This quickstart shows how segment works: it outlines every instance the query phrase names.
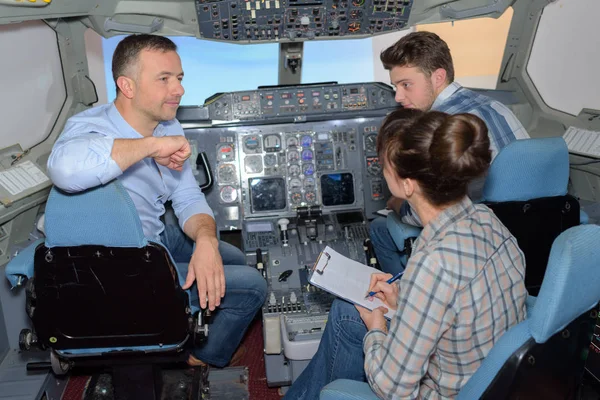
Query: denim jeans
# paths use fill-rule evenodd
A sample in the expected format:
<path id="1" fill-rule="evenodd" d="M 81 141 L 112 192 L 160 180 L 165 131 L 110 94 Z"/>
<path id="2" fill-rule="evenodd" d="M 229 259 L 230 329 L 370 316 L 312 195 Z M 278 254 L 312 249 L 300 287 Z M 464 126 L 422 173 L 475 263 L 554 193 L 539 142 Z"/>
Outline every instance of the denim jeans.
<path id="1" fill-rule="evenodd" d="M 265 280 L 257 270 L 245 264 L 244 254 L 237 248 L 223 241 L 219 241 L 219 251 L 223 261 L 226 284 L 226 292 L 221 301 L 221 305 L 212 313 L 212 320 L 209 326 L 207 341 L 193 351 L 194 357 L 206 363 L 219 367 L 223 367 L 229 362 L 255 315 L 265 302 L 267 290 L 267 285 Z M 161 236 L 161 241 L 166 246 L 176 263 L 180 276 L 184 281 L 188 271 L 188 266 L 194 247 L 193 241 L 186 236 L 178 226 L 167 224 Z M 199 307 L 198 295 L 196 283 L 190 289 L 190 295 L 192 306 Z"/>
<path id="2" fill-rule="evenodd" d="M 382 271 L 394 275 L 395 275 L 405 269 L 404 260 L 404 255 L 397 247 L 387 227 L 386 218 L 382 217 L 378 217 L 370 223 L 370 236 L 376 256 Z"/>
<path id="3" fill-rule="evenodd" d="M 324 332 L 317 352 L 308 365 L 286 393 L 285 400 L 314 400 L 319 398 L 319 394 L 323 387 L 334 380 L 343 378 L 366 382 L 366 377 L 364 371 L 364 356 L 362 343 L 367 330 L 354 305 L 337 298 L 332 305 Z"/>

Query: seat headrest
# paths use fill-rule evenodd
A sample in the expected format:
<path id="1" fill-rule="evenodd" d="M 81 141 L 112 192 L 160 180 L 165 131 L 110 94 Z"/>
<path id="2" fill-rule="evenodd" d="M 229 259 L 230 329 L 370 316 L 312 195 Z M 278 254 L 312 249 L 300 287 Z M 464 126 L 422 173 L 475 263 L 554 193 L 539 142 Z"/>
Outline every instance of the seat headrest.
<path id="1" fill-rule="evenodd" d="M 483 191 L 484 201 L 493 202 L 518 201 L 524 201 L 536 198 L 559 196 L 566 194 L 569 175 L 569 155 L 566 143 L 562 137 L 515 140 L 501 150 L 491 164 L 485 183 Z"/>
<path id="2" fill-rule="evenodd" d="M 594 225 L 580 225 L 566 230 L 557 237 L 552 246 L 548 264 L 539 294 L 529 317 L 531 334 L 538 343 L 543 343 L 553 335 L 561 330 L 581 314 L 590 309 L 600 301 L 600 226 Z"/>
<path id="3" fill-rule="evenodd" d="M 141 222 L 133 201 L 121 183 L 116 179 L 105 185 L 96 187 L 82 192 L 69 194 L 53 186 L 47 201 L 45 219 L 46 247 L 59 247 L 89 245 L 101 245 L 109 247 L 144 247 L 147 243 L 142 228 Z"/>

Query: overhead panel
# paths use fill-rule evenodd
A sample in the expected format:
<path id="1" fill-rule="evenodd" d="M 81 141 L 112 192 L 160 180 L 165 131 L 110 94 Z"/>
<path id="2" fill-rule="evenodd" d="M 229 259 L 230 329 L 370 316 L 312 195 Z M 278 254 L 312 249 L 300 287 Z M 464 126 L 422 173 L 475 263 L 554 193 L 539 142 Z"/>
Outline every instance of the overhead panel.
<path id="1" fill-rule="evenodd" d="M 220 1 L 196 0 L 200 35 L 201 38 L 238 42 L 262 42 L 278 40 L 288 41 L 324 38 L 328 39 L 340 37 L 352 38 L 363 37 L 403 29 L 407 26 L 413 0 L 230 0 Z"/>

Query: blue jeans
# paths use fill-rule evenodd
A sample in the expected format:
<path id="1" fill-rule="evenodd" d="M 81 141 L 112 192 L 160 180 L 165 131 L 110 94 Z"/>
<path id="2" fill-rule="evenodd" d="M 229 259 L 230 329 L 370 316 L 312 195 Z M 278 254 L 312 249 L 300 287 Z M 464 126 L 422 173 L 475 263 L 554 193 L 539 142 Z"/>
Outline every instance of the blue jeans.
<path id="1" fill-rule="evenodd" d="M 265 280 L 257 270 L 245 264 L 244 254 L 237 248 L 225 242 L 219 241 L 219 250 L 223 261 L 226 284 L 226 293 L 217 309 L 213 311 L 207 341 L 193 351 L 194 357 L 206 363 L 219 367 L 223 367 L 228 364 L 234 352 L 239 345 L 249 325 L 266 300 L 267 285 Z M 161 237 L 162 242 L 170 252 L 177 265 L 180 275 L 185 280 L 188 266 L 194 247 L 193 241 L 186 236 L 177 225 L 166 225 Z M 198 293 L 195 283 L 190 289 L 191 304 L 199 308 Z"/>
<path id="2" fill-rule="evenodd" d="M 398 248 L 393 240 L 387 227 L 386 218 L 382 217 L 378 217 L 370 223 L 370 236 L 376 256 L 382 271 L 394 275 L 395 275 L 405 269 L 403 254 Z"/>
<path id="3" fill-rule="evenodd" d="M 354 305 L 336 298 L 331 308 L 326 326 L 317 352 L 308 365 L 285 395 L 285 400 L 298 400 L 302 399 L 311 400 L 318 399 L 320 392 L 325 385 L 337 379 L 348 379 L 366 382 L 366 377 L 364 371 L 364 356 L 362 343 L 367 330 Z"/>

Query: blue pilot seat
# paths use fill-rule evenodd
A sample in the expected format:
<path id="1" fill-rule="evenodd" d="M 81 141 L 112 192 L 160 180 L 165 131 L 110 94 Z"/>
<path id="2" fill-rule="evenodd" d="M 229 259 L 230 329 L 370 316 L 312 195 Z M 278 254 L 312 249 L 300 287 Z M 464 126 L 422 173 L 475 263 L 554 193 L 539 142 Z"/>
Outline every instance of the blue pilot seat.
<path id="1" fill-rule="evenodd" d="M 600 257 L 600 225 L 581 225 L 569 229 L 559 235 L 552 246 L 548 264 L 538 297 L 532 303 L 525 320 L 509 329 L 495 344 L 478 369 L 457 395 L 457 400 L 486 399 L 557 399 L 574 398 L 582 383 L 586 358 L 598 315 L 597 311 L 600 298 L 600 275 L 597 270 L 597 261 Z M 325 387 L 320 394 L 320 400 L 374 400 L 378 398 L 367 383 L 347 380 L 336 380 Z"/>
<path id="2" fill-rule="evenodd" d="M 153 378 L 156 374 L 156 363 L 185 361 L 185 350 L 188 345 L 201 343 L 207 335 L 206 317 L 191 308 L 188 293 L 182 289 L 183 281 L 169 252 L 162 244 L 150 241 L 145 238 L 135 205 L 124 187 L 117 179 L 107 184 L 75 194 L 68 194 L 54 187 L 47 201 L 45 215 L 45 238 L 18 255 L 7 267 L 7 277 L 15 284 L 27 277 L 26 309 L 35 329 L 21 331 L 20 344 L 22 349 L 27 350 L 33 345 L 51 350 L 51 367 L 56 374 L 66 373 L 72 366 L 85 366 L 119 364 L 119 376 L 126 375 L 126 386 L 131 384 L 133 369 L 139 375 L 143 365 L 150 368 L 139 378 L 143 383 L 134 389 L 136 398 L 157 398 L 160 386 Z M 116 366 L 113 371 L 114 392 L 130 390 L 117 386 L 123 381 L 115 376 Z M 157 393 L 141 392 L 155 388 Z"/>
<path id="3" fill-rule="evenodd" d="M 515 237 L 526 258 L 526 287 L 530 295 L 536 295 L 539 290 L 547 263 L 552 243 L 559 234 L 569 228 L 577 225 L 586 218 L 580 211 L 579 201 L 567 193 L 569 174 L 569 154 L 564 138 L 548 138 L 525 139 L 512 142 L 501 150 L 490 166 L 483 189 L 483 197 L 480 201 L 489 206 L 503 223 Z M 402 223 L 397 216 L 389 214 L 387 218 L 387 227 L 398 248 L 408 254 L 410 249 L 409 243 L 421 232 L 419 228 Z"/>

